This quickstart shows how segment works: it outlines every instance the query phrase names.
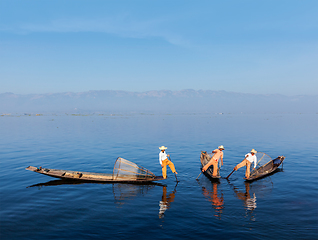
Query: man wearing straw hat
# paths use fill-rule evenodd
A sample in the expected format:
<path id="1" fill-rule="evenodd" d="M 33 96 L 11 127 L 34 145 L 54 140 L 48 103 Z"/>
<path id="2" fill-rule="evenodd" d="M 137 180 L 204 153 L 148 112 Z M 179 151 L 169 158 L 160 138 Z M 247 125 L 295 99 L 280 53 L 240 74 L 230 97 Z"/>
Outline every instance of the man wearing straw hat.
<path id="1" fill-rule="evenodd" d="M 158 148 L 162 151 L 159 154 L 159 162 L 162 167 L 162 174 L 164 179 L 168 178 L 167 177 L 167 168 L 166 166 L 168 165 L 173 173 L 175 174 L 176 179 L 177 179 L 176 175 L 177 173 L 175 169 L 175 167 L 173 163 L 167 158 L 171 156 L 168 154 L 166 154 L 165 150 L 168 148 L 164 146 L 162 146 Z"/>
<path id="2" fill-rule="evenodd" d="M 212 164 L 213 166 L 213 177 L 217 177 L 218 163 L 218 162 L 221 158 L 221 165 L 223 165 L 223 152 L 224 148 L 223 145 L 220 145 L 218 148 L 218 149 L 213 150 L 212 153 L 214 153 L 214 154 L 209 162 L 202 168 L 202 172 L 206 171 Z"/>
<path id="3" fill-rule="evenodd" d="M 253 162 L 254 164 L 254 169 L 256 168 L 257 160 L 256 153 L 258 152 L 254 149 L 252 149 L 250 153 L 246 154 L 244 160 L 235 167 L 234 170 L 236 171 L 240 168 L 244 166 L 246 166 L 245 178 L 248 179 L 250 176 L 250 167 Z"/>

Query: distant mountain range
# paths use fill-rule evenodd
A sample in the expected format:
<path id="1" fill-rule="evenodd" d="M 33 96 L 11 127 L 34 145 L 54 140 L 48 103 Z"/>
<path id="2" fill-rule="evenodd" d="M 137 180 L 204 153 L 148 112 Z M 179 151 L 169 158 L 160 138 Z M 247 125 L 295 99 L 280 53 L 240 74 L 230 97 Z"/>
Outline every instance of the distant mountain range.
<path id="1" fill-rule="evenodd" d="M 64 113 L 123 112 L 156 113 L 156 112 L 167 113 L 318 113 L 318 95 L 309 95 L 287 96 L 276 94 L 250 94 L 222 91 L 200 90 L 190 90 L 172 91 L 166 90 L 139 92 L 117 91 L 106 90 L 81 92 L 77 93 L 72 92 L 43 94 L 24 94 L 4 93 L 0 94 L 0 114 L 11 113 Z"/>

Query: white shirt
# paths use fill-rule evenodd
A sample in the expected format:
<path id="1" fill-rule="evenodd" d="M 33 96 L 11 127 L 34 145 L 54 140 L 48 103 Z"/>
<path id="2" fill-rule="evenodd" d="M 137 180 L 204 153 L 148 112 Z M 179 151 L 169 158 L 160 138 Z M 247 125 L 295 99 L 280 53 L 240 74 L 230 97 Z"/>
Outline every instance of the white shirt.
<path id="1" fill-rule="evenodd" d="M 253 163 L 254 161 L 254 168 L 256 168 L 257 160 L 257 158 L 255 154 L 253 155 L 250 153 L 249 153 L 245 155 L 245 157 L 249 162 Z"/>
<path id="2" fill-rule="evenodd" d="M 162 165 L 162 161 L 166 159 L 167 159 L 167 155 L 165 151 L 164 152 L 160 151 L 159 156 L 159 161 L 160 165 Z"/>

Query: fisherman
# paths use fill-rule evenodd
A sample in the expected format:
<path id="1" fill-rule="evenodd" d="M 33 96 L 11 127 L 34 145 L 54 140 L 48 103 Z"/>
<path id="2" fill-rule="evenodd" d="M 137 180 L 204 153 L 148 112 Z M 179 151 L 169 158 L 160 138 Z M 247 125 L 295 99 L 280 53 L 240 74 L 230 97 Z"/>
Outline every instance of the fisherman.
<path id="1" fill-rule="evenodd" d="M 257 164 L 257 158 L 255 154 L 258 152 L 254 149 L 252 149 L 250 153 L 246 154 L 244 160 L 242 162 L 235 166 L 234 170 L 236 171 L 240 168 L 244 166 L 246 166 L 245 178 L 248 179 L 250 176 L 250 167 L 253 162 L 254 164 L 254 168 L 252 169 L 255 169 Z"/>
<path id="2" fill-rule="evenodd" d="M 173 173 L 175 174 L 176 179 L 177 179 L 176 175 L 177 173 L 175 169 L 175 167 L 173 163 L 169 160 L 168 161 L 168 156 L 170 159 L 170 155 L 168 154 L 166 154 L 165 150 L 168 148 L 164 146 L 162 146 L 158 148 L 162 151 L 159 154 L 159 162 L 162 168 L 162 174 L 164 179 L 168 178 L 167 177 L 167 168 L 166 166 L 168 165 Z"/>
<path id="3" fill-rule="evenodd" d="M 212 156 L 210 161 L 202 168 L 202 172 L 206 171 L 212 164 L 213 166 L 213 177 L 217 177 L 218 166 L 218 162 L 221 158 L 221 164 L 223 167 L 223 152 L 224 148 L 223 145 L 221 145 L 218 147 L 219 148 L 214 150 L 211 152 L 215 154 Z"/>

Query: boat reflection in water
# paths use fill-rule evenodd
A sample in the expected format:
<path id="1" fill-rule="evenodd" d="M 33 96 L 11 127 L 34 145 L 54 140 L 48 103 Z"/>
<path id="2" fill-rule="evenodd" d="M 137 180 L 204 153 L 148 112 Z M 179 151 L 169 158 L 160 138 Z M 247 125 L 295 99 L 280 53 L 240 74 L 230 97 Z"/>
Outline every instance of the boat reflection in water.
<path id="1" fill-rule="evenodd" d="M 40 189 L 43 187 L 47 186 L 51 186 L 66 185 L 75 185 L 84 184 L 85 182 L 76 181 L 68 180 L 52 180 L 44 183 L 40 183 L 29 186 L 26 188 L 37 187 Z"/>
<path id="2" fill-rule="evenodd" d="M 176 189 L 178 183 L 177 183 L 173 191 L 167 196 L 167 187 L 165 186 L 163 186 L 163 192 L 161 201 L 159 203 L 159 218 L 163 218 L 164 216 L 165 211 L 170 208 L 170 204 L 173 202 L 174 202 L 175 197 Z"/>
<path id="3" fill-rule="evenodd" d="M 48 186 L 69 185 L 90 184 L 95 184 L 112 185 L 112 190 L 117 207 L 121 207 L 127 200 L 131 200 L 136 197 L 139 196 L 143 196 L 147 194 L 149 190 L 153 189 L 156 186 L 166 187 L 165 185 L 158 183 L 137 183 L 139 184 L 133 183 L 116 183 L 94 182 L 83 182 L 68 180 L 52 180 L 44 183 L 40 183 L 29 186 L 28 188 L 33 187 L 37 187 L 40 189 L 43 187 Z"/>
<path id="4" fill-rule="evenodd" d="M 219 194 L 218 193 L 218 186 L 220 183 L 221 182 L 215 181 L 210 183 L 212 183 L 212 190 L 213 191 L 209 190 L 203 186 L 202 187 L 202 192 L 206 199 L 211 202 L 215 212 L 214 216 L 218 218 L 219 219 L 221 219 L 221 215 L 224 207 L 224 202 L 223 193 Z"/>

